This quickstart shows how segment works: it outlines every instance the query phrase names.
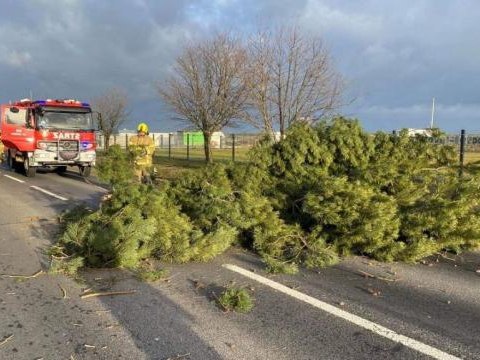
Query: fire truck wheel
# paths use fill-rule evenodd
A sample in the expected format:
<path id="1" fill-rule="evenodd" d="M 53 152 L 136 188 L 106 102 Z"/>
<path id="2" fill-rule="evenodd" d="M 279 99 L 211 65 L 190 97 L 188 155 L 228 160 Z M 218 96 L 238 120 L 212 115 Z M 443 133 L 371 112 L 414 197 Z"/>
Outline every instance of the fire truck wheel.
<path id="1" fill-rule="evenodd" d="M 79 166 L 79 171 L 81 176 L 84 177 L 89 177 L 91 173 L 91 167 L 89 166 Z"/>
<path id="2" fill-rule="evenodd" d="M 27 157 L 24 161 L 24 167 L 25 175 L 28 177 L 34 177 L 36 173 L 36 167 L 31 167 L 28 162 L 28 158 Z"/>
<path id="3" fill-rule="evenodd" d="M 67 170 L 67 166 L 59 166 L 56 168 L 56 172 L 60 174 L 62 174 L 66 172 Z"/>
<path id="4" fill-rule="evenodd" d="M 15 160 L 12 156 L 10 152 L 10 150 L 7 154 L 7 162 L 8 166 L 11 171 L 16 171 L 18 168 Z"/>

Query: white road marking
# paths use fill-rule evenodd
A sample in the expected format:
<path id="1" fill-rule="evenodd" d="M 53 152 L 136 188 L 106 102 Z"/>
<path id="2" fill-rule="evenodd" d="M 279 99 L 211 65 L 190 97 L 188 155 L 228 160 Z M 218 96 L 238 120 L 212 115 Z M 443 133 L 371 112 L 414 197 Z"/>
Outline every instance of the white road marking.
<path id="1" fill-rule="evenodd" d="M 68 199 L 59 195 L 53 193 L 49 191 L 39 187 L 35 186 L 30 186 L 30 188 L 37 190 L 51 196 L 64 201 L 67 201 Z"/>
<path id="2" fill-rule="evenodd" d="M 238 273 L 290 296 L 307 303 L 324 311 L 348 321 L 354 324 L 395 342 L 400 343 L 412 349 L 438 360 L 461 360 L 459 358 L 444 352 L 433 347 L 397 333 L 387 328 L 336 307 L 295 290 L 235 265 L 229 264 L 223 264 L 222 266 L 230 270 Z"/>
<path id="3" fill-rule="evenodd" d="M 6 177 L 12 180 L 22 183 L 26 182 L 22 180 L 21 180 L 9 175 L 5 174 L 4 173 L 4 177 Z"/>

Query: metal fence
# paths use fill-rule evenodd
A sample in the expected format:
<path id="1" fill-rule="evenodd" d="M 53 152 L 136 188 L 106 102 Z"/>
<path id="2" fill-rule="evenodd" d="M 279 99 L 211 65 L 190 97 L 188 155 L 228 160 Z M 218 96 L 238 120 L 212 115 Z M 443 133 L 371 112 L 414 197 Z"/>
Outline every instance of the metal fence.
<path id="1" fill-rule="evenodd" d="M 203 135 L 196 133 L 151 133 L 149 136 L 154 140 L 157 156 L 172 159 L 200 160 L 205 158 L 204 151 L 204 144 Z M 242 160 L 246 158 L 246 152 L 256 144 L 262 138 L 262 134 L 231 134 L 215 133 L 212 137 L 211 146 L 213 159 L 234 160 Z M 469 134 L 465 132 L 464 145 L 464 151 L 471 153 L 480 153 L 480 134 L 476 133 Z M 441 145 L 448 145 L 455 146 L 460 151 L 462 136 L 460 132 L 457 134 L 448 134 L 439 138 L 430 138 L 435 143 Z M 137 134 L 131 133 L 125 133 L 110 136 L 110 145 L 116 144 L 124 148 L 128 148 L 129 138 Z M 97 140 L 98 148 L 103 149 L 105 145 L 105 140 L 102 134 L 97 134 Z"/>
<path id="2" fill-rule="evenodd" d="M 471 134 L 465 133 L 465 152 L 480 152 L 480 134 Z M 458 134 L 450 134 L 443 137 L 437 138 L 432 138 L 432 141 L 440 145 L 449 145 L 453 146 L 460 147 L 462 135 L 460 131 Z"/>
<path id="3" fill-rule="evenodd" d="M 204 142 L 203 135 L 184 133 L 150 133 L 149 136 L 153 139 L 156 149 L 156 156 L 168 158 L 192 160 L 197 159 L 205 159 L 204 150 Z M 262 138 L 262 134 L 232 134 L 214 133 L 212 137 L 211 144 L 212 155 L 215 159 L 232 160 L 243 160 L 247 151 L 255 145 Z M 118 145 L 123 148 L 128 148 L 129 139 L 137 134 L 131 133 L 111 135 L 109 145 Z M 100 150 L 105 148 L 105 139 L 103 135 L 97 134 L 97 146 Z"/>

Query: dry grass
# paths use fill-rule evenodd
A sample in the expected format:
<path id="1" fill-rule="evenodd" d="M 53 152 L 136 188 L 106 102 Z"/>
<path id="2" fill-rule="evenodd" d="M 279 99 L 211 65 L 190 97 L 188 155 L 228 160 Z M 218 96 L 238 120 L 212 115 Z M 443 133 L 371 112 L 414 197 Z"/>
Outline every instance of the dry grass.
<path id="1" fill-rule="evenodd" d="M 480 152 L 466 152 L 465 155 L 465 163 L 472 163 L 480 161 Z"/>

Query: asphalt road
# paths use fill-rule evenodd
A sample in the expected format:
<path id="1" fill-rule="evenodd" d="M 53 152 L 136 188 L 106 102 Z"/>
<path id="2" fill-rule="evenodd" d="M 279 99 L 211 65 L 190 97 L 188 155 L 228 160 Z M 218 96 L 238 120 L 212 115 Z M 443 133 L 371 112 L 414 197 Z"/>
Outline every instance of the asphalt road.
<path id="1" fill-rule="evenodd" d="M 382 264 L 363 258 L 352 258 L 334 267 L 317 271 L 304 270 L 297 276 L 265 275 L 261 261 L 256 256 L 239 249 L 233 249 L 209 264 L 163 265 L 171 271 L 169 280 L 151 284 L 137 281 L 130 272 L 118 270 L 92 270 L 85 272 L 79 281 L 62 276 L 43 274 L 27 279 L 12 278 L 8 275 L 31 275 L 48 266 L 48 258 L 43 252 L 55 237 L 56 219 L 61 211 L 80 202 L 95 204 L 106 191 L 71 173 L 61 176 L 54 173 L 39 174 L 34 178 L 27 178 L 0 168 L 0 303 L 0 359 L 296 359 L 429 359 L 424 350 L 430 350 L 440 358 L 480 359 L 480 254 L 474 253 L 450 259 L 440 257 L 419 265 Z M 255 299 L 255 308 L 248 314 L 224 313 L 214 302 L 224 287 L 233 284 L 247 287 Z M 237 265 L 246 271 L 283 285 L 301 295 L 299 299 L 249 277 L 225 268 L 225 264 Z M 80 295 L 86 288 L 117 290 L 136 290 L 135 294 L 118 296 L 81 299 Z M 334 305 L 331 312 L 324 310 L 327 305 Z M 373 323 L 374 332 L 364 327 Z"/>

